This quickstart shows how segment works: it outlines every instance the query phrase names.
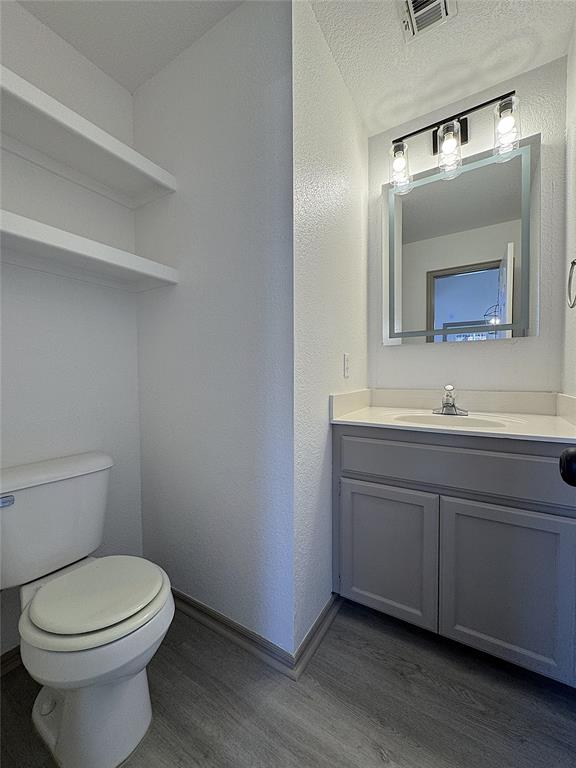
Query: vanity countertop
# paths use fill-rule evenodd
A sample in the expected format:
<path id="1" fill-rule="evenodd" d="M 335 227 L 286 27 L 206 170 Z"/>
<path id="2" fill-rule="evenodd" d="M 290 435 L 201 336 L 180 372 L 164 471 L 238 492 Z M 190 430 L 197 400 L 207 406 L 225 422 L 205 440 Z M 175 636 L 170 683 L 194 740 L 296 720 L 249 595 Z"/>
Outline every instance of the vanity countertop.
<path id="1" fill-rule="evenodd" d="M 430 410 L 409 409 L 369 406 L 332 418 L 332 424 L 339 425 L 363 426 L 424 432 L 505 438 L 535 441 L 567 443 L 576 444 L 576 425 L 559 416 L 506 413 L 494 413 L 470 412 L 468 416 L 433 416 Z M 425 419 L 429 423 L 418 423 L 418 419 Z"/>

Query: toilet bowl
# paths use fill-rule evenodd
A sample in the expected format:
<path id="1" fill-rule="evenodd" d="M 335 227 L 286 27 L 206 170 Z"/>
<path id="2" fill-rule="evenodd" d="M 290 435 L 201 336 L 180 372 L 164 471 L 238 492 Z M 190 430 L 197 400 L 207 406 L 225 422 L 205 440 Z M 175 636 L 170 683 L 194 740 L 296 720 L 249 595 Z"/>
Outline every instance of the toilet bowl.
<path id="1" fill-rule="evenodd" d="M 87 558 L 71 567 L 24 586 L 21 591 L 23 609 L 19 624 L 22 660 L 31 677 L 44 686 L 35 700 L 32 717 L 35 726 L 61 768 L 114 768 L 130 755 L 147 731 L 152 717 L 146 672 L 146 667 L 162 641 L 174 615 L 174 604 L 167 575 L 157 566 L 141 558 L 118 556 L 98 558 Z"/>
<path id="2" fill-rule="evenodd" d="M 146 668 L 169 628 L 175 609 L 168 576 L 160 567 L 142 558 L 122 555 L 96 558 L 89 556 L 102 544 L 109 475 L 114 463 L 106 453 L 90 452 L 8 468 L 1 471 L 0 562 L 0 589 L 19 586 L 22 610 L 19 623 L 21 658 L 30 675 L 43 686 L 35 702 L 32 715 L 34 725 L 61 768 L 115 768 L 129 756 L 149 728 L 152 715 Z"/>

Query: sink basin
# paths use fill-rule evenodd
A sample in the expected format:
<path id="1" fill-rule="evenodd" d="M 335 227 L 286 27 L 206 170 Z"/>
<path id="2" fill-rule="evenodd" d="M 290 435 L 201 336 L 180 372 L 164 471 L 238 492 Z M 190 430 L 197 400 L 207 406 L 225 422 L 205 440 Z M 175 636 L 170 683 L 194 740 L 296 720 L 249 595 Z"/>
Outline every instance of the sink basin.
<path id="1" fill-rule="evenodd" d="M 501 429 L 507 426 L 504 421 L 489 418 L 465 416 L 452 416 L 429 414 L 405 414 L 394 417 L 394 421 L 408 424 L 430 426 L 440 426 L 470 428 Z"/>

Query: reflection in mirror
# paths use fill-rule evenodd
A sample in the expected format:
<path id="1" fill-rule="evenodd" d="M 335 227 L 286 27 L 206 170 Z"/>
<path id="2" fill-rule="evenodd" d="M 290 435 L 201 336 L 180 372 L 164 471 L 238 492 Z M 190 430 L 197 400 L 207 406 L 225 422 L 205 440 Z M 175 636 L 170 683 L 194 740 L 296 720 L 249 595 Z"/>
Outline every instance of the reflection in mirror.
<path id="1" fill-rule="evenodd" d="M 513 262 L 510 261 L 510 270 L 507 269 L 507 258 L 493 261 L 469 264 L 427 271 L 427 319 L 426 328 L 444 328 L 446 333 L 427 338 L 427 341 L 441 342 L 452 341 L 474 341 L 508 337 L 511 332 L 499 330 L 499 324 L 512 322 L 513 280 Z M 473 329 L 488 324 L 493 325 L 493 331 L 477 331 Z M 449 329 L 460 328 L 467 325 L 471 330 L 449 333 Z M 513 253 L 514 241 L 508 243 L 508 247 Z M 518 226 L 518 237 L 521 230 Z M 506 288 L 510 286 L 510 294 Z"/>
<path id="2" fill-rule="evenodd" d="M 482 341 L 525 335 L 528 329 L 530 202 L 530 145 L 515 151 L 510 161 L 502 162 L 491 156 L 470 159 L 457 178 L 447 181 L 439 173 L 415 179 L 413 191 L 401 197 L 389 190 L 390 240 L 390 318 L 396 318 L 391 336 L 403 338 L 406 343 L 434 343 Z"/>

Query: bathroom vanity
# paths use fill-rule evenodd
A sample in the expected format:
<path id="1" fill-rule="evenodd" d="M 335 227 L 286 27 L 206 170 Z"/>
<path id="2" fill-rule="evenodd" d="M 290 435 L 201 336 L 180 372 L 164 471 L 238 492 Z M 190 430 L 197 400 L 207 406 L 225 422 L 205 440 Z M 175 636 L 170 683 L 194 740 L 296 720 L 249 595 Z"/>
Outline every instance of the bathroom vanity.
<path id="1" fill-rule="evenodd" d="M 520 417 L 491 416 L 492 423 L 503 420 L 513 427 L 481 427 L 471 414 L 470 427 L 451 427 L 450 416 L 425 426 L 426 418 L 410 426 L 406 413 L 394 408 L 365 408 L 333 419 L 334 591 L 347 598 L 569 684 L 576 685 L 576 489 L 562 482 L 558 467 L 559 457 L 566 445 L 576 443 L 576 426 L 554 416 Z"/>

